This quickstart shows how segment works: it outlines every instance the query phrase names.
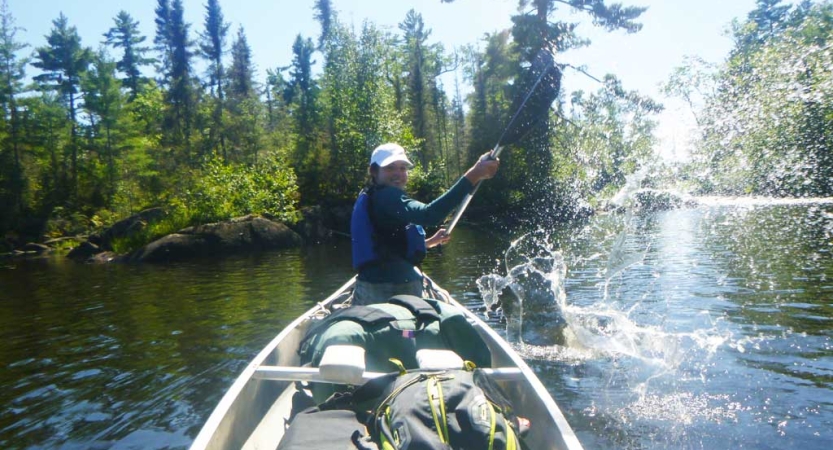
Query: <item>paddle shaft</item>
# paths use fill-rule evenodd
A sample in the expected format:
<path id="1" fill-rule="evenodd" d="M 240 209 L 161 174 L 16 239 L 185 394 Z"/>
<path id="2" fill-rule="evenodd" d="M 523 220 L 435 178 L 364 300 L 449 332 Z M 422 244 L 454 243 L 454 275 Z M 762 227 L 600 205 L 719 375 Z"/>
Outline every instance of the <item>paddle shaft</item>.
<path id="1" fill-rule="evenodd" d="M 497 158 L 502 150 L 501 144 L 504 138 L 510 130 L 523 110 L 528 101 L 551 67 L 548 66 L 536 80 L 525 96 L 520 106 L 514 114 L 498 140 L 498 142 L 489 154 L 487 158 L 492 160 Z M 446 227 L 446 235 L 449 236 L 481 184 L 482 180 L 475 185 L 471 193 L 467 194 L 461 203 L 448 227 Z"/>
<path id="2" fill-rule="evenodd" d="M 446 227 L 446 235 L 450 235 L 451 232 L 456 225 L 471 200 L 479 188 L 482 182 L 481 179 L 474 187 L 471 193 L 467 194 L 461 203 L 448 227 Z M 496 159 L 502 150 L 502 147 L 498 145 L 490 152 L 487 159 Z"/>

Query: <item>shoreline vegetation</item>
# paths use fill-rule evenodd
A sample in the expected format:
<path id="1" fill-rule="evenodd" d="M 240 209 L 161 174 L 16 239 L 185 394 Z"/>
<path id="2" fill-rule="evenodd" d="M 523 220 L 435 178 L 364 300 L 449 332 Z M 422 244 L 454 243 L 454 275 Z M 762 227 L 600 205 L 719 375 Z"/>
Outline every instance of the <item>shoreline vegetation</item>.
<path id="1" fill-rule="evenodd" d="M 272 216 L 249 215 L 218 222 L 186 227 L 169 232 L 160 232 L 170 225 L 165 225 L 168 214 L 163 208 L 151 208 L 120 221 L 94 234 L 49 239 L 41 243 L 29 242 L 20 249 L 0 254 L 0 259 L 42 256 L 53 253 L 64 255 L 74 261 L 92 263 L 127 262 L 170 262 L 196 257 L 221 256 L 250 251 L 264 251 L 325 243 L 334 238 L 349 238 L 350 220 L 352 204 L 325 210 L 320 207 L 305 208 L 300 212 L 301 220 L 287 224 Z M 626 205 L 607 204 L 603 210 L 617 212 L 627 208 L 638 213 L 697 206 L 695 201 L 685 199 L 671 192 L 652 189 L 640 189 L 631 193 Z M 512 229 L 523 225 L 518 222 L 512 223 L 493 217 L 490 224 Z M 595 214 L 597 210 L 585 209 L 575 215 L 574 220 L 584 220 Z"/>
<path id="2" fill-rule="evenodd" d="M 415 162 L 409 192 L 416 199 L 434 199 L 502 135 L 532 57 L 544 47 L 557 53 L 586 43 L 570 22 L 587 19 L 611 32 L 638 33 L 644 9 L 601 0 L 535 0 L 514 15 L 512 28 L 487 34 L 478 44 L 452 49 L 432 40 L 430 29 L 416 10 L 409 11 L 396 30 L 385 30 L 366 20 L 359 29 L 341 21 L 331 0 L 316 0 L 313 13 L 322 30 L 315 38 L 298 35 L 292 44 L 293 60 L 267 68 L 265 80 L 257 80 L 243 26 L 231 31 L 218 0 L 206 0 L 204 24 L 185 23 L 182 0 L 155 0 L 155 36 L 141 35 L 138 22 L 126 11 L 117 12 L 98 49 L 84 45 L 70 18 L 60 14 L 43 42 L 21 43 L 8 0 L 0 0 L 0 240 L 0 252 L 7 256 L 82 248 L 75 254 L 113 252 L 101 258 L 124 258 L 162 239 L 168 252 L 199 242 L 219 253 L 234 247 L 228 229 L 246 237 L 235 245 L 245 248 L 255 242 L 317 242 L 329 230 L 344 233 L 353 199 L 365 181 L 370 150 L 383 142 L 400 142 Z M 688 162 L 669 162 L 657 156 L 654 132 L 662 104 L 624 86 L 612 73 L 601 78 L 598 91 L 563 93 L 527 135 L 504 151 L 499 175 L 482 186 L 468 215 L 476 220 L 544 226 L 579 219 L 600 209 L 637 176 L 635 189 L 676 190 L 697 195 L 759 195 L 777 197 L 824 197 L 833 195 L 833 11 L 829 1 L 757 0 L 755 9 L 730 27 L 736 45 L 725 61 L 716 64 L 690 57 L 671 75 L 663 91 L 688 102 L 698 125 Z M 456 73 L 456 86 L 442 85 L 441 73 Z M 577 70 L 559 76 L 583 76 Z M 209 69 L 199 74 L 194 65 Z"/>

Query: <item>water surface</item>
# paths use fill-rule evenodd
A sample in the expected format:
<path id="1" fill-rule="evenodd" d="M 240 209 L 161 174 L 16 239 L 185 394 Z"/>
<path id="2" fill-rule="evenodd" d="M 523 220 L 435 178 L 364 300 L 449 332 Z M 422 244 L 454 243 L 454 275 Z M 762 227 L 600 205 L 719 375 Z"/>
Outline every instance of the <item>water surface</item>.
<path id="1" fill-rule="evenodd" d="M 549 345 L 517 345 L 555 398 L 586 448 L 773 448 L 827 449 L 833 438 L 833 203 L 827 201 L 707 201 L 699 207 L 645 215 L 619 214 L 600 215 L 578 228 L 540 231 L 565 264 L 563 315 L 568 323 L 563 341 Z M 348 242 L 339 241 L 315 247 L 169 265 L 80 265 L 58 258 L 0 263 L 0 447 L 16 449 L 186 449 L 220 397 L 249 360 L 289 322 L 350 278 Z M 486 274 L 505 276 L 515 262 L 505 260 L 505 251 L 525 232 L 461 228 L 456 229 L 452 243 L 428 258 L 423 269 L 460 300 L 474 307 L 482 302 L 476 281 Z"/>

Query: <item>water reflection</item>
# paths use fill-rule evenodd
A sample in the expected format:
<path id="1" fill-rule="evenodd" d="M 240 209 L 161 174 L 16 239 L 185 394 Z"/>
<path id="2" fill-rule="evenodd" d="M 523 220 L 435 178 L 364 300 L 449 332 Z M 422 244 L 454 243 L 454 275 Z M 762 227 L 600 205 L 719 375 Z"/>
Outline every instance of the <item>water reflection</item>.
<path id="1" fill-rule="evenodd" d="M 702 202 L 700 207 L 647 215 L 602 214 L 580 229 L 543 230 L 563 260 L 563 307 L 576 339 L 553 345 L 518 345 L 566 414 L 585 448 L 828 448 L 833 427 L 833 310 L 833 202 L 722 202 Z M 8 263 L 0 271 L 0 449 L 186 448 L 223 393 L 253 355 L 293 318 L 337 288 L 351 275 L 347 241 L 303 249 L 173 265 L 79 265 L 56 259 Z M 507 276 L 506 250 L 522 233 L 457 227 L 452 243 L 427 258 L 423 269 L 461 301 L 477 308 L 483 303 L 475 281 L 485 274 Z"/>
<path id="2" fill-rule="evenodd" d="M 568 270 L 566 284 L 567 302 L 561 307 L 575 340 L 566 340 L 567 348 L 519 345 L 526 358 L 538 361 L 538 369 L 587 448 L 732 448 L 746 446 L 757 448 L 826 448 L 830 438 L 830 425 L 833 418 L 833 360 L 831 356 L 831 257 L 833 206 L 830 202 L 758 202 L 754 204 L 717 204 L 644 216 L 622 214 L 600 217 L 572 237 L 560 241 Z"/>
<path id="3" fill-rule="evenodd" d="M 297 250 L 214 261 L 207 260 L 177 265 L 129 265 L 85 266 L 60 260 L 23 262 L 1 272 L 0 326 L 5 336 L 0 342 L 0 360 L 5 368 L 0 403 L 4 405 L 0 427 L 0 445 L 4 448 L 54 448 L 62 446 L 85 448 L 91 443 L 104 448 L 125 448 L 138 443 L 141 448 L 186 447 L 225 389 L 257 350 L 314 301 L 342 284 L 350 273 L 323 269 L 322 246 L 312 251 Z M 338 261 L 338 256 L 328 255 L 330 263 Z"/>

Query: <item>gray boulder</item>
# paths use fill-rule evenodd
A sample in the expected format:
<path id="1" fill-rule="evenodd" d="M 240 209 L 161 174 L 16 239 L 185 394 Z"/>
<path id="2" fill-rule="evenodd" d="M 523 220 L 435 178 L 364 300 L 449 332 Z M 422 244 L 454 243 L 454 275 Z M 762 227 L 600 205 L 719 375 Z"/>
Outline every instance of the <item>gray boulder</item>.
<path id="1" fill-rule="evenodd" d="M 136 262 L 158 262 L 177 261 L 195 257 L 224 256 L 245 251 L 279 249 L 299 246 L 303 244 L 303 238 L 283 224 L 260 217 L 247 216 L 225 222 L 189 227 L 155 241 L 127 255 L 126 260 Z"/>
<path id="2" fill-rule="evenodd" d="M 86 259 L 86 263 L 100 264 L 105 263 L 116 262 L 121 260 L 121 256 L 109 251 L 102 251 L 104 252 L 97 253 Z"/>
<path id="3" fill-rule="evenodd" d="M 90 241 L 98 246 L 103 250 L 112 250 L 112 243 L 114 239 L 128 237 L 143 230 L 149 223 L 160 220 L 165 217 L 166 213 L 164 209 L 159 207 L 144 210 L 138 213 L 117 222 L 97 236 L 91 236 Z"/>
<path id="4" fill-rule="evenodd" d="M 100 247 L 88 241 L 86 241 L 71 250 L 67 255 L 68 258 L 77 261 L 86 261 L 95 255 L 102 252 Z"/>
<path id="5" fill-rule="evenodd" d="M 313 243 L 320 243 L 326 241 L 332 237 L 333 231 L 325 225 L 326 221 L 326 214 L 320 206 L 306 207 L 301 210 L 302 219 L 291 227 L 294 231 L 301 235 L 305 241 Z"/>

